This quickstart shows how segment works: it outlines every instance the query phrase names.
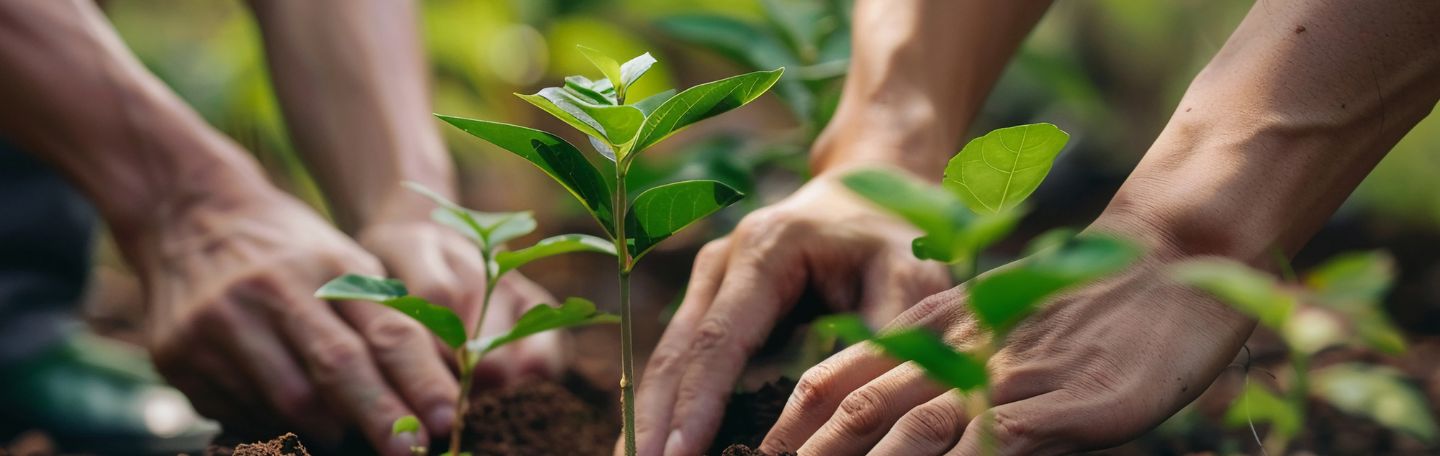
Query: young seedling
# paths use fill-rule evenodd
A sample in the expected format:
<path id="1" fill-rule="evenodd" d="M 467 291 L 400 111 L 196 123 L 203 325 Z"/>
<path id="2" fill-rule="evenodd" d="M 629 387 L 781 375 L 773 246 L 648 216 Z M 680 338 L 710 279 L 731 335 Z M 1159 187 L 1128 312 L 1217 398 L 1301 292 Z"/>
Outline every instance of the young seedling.
<path id="1" fill-rule="evenodd" d="M 852 172 L 841 179 L 849 189 L 912 224 L 925 234 L 911 244 L 917 258 L 967 265 L 959 272 L 969 280 L 966 303 L 990 339 L 968 353 L 956 351 L 935 333 L 925 328 L 904 328 L 875 335 L 854 315 L 831 316 L 817 322 L 816 327 L 830 330 L 851 344 L 869 340 L 895 359 L 914 362 L 937 381 L 961 392 L 978 390 L 982 392 L 967 404 L 973 416 L 985 416 L 987 447 L 991 447 L 989 401 L 987 362 L 1013 328 L 1037 310 L 1047 299 L 1066 290 L 1121 271 L 1139 257 L 1140 250 L 1126 241 L 1099 235 L 1077 236 L 1071 230 L 1053 230 L 1031 241 L 1026 258 L 981 276 L 978 256 L 989 245 L 1009 234 L 1020 217 L 1022 202 L 1039 186 L 1068 140 L 1068 134 L 1051 124 L 1033 124 L 995 130 L 968 143 L 947 165 L 940 189 L 898 173 L 875 169 Z"/>
<path id="2" fill-rule="evenodd" d="M 450 430 L 449 455 L 460 455 L 460 438 L 476 365 L 482 357 L 494 350 L 528 336 L 549 330 L 601 323 L 616 323 L 618 317 L 596 311 L 594 304 L 582 298 L 569 297 L 557 307 L 538 305 L 525 312 L 507 332 L 487 338 L 480 338 L 480 329 L 488 312 L 493 291 L 503 275 L 527 263 L 546 257 L 573 252 L 593 252 L 614 255 L 616 246 L 602 239 L 582 234 L 565 234 L 544 239 L 529 247 L 516 250 L 504 250 L 504 243 L 536 230 L 536 223 L 529 212 L 487 213 L 468 210 L 419 185 L 406 183 L 411 189 L 431 199 L 439 206 L 432 213 L 432 219 L 459 231 L 475 242 L 486 268 L 485 287 L 479 318 L 469 336 L 461 318 L 451 309 L 410 294 L 400 280 L 354 274 L 346 274 L 332 280 L 315 292 L 316 297 L 329 300 L 352 300 L 376 302 L 400 311 L 422 324 L 452 349 L 459 371 L 460 394 L 457 399 L 454 424 Z M 397 419 L 392 429 L 396 432 L 418 432 L 419 423 L 412 415 Z M 425 455 L 426 448 L 415 448 L 416 454 Z"/>
<path id="3" fill-rule="evenodd" d="M 1343 411 L 1367 417 L 1383 425 L 1431 443 L 1437 435 L 1436 423 L 1424 405 L 1423 396 L 1393 369 L 1349 363 L 1310 372 L 1310 359 L 1320 351 L 1339 345 L 1365 346 L 1384 353 L 1397 354 L 1406 349 L 1401 334 L 1388 320 L 1380 306 L 1395 274 L 1392 257 L 1379 251 L 1343 254 L 1316 268 L 1299 283 L 1284 283 L 1265 273 L 1233 261 L 1218 259 L 1195 260 L 1176 265 L 1171 274 L 1180 282 L 1201 289 L 1258 320 L 1260 324 L 1277 332 L 1287 344 L 1291 381 L 1283 397 L 1249 381 L 1248 371 L 1242 391 L 1226 413 L 1227 424 L 1249 427 L 1263 453 L 1273 449 L 1281 454 L 1305 423 L 1307 399 L 1314 394 Z M 1269 435 L 1262 441 L 1254 426 L 1255 422 L 1270 423 Z"/>
<path id="4" fill-rule="evenodd" d="M 631 200 L 626 185 L 628 171 L 639 155 L 645 150 L 687 126 L 744 105 L 766 92 L 781 76 L 783 69 L 755 72 L 698 85 L 676 94 L 672 89 L 637 101 L 628 100 L 628 88 L 657 61 L 647 53 L 622 64 L 594 50 L 581 46 L 580 50 L 605 76 L 597 81 L 581 76 L 567 77 L 563 86 L 545 88 L 532 95 L 516 95 L 585 134 L 595 151 L 607 159 L 601 164 L 613 168 L 613 179 L 608 180 L 576 147 L 551 133 L 510 124 L 440 115 L 442 120 L 468 133 L 522 157 L 554 179 L 584 205 L 613 243 L 618 268 L 622 358 L 621 385 L 624 445 L 627 455 L 635 455 L 634 379 L 629 276 L 639 259 L 662 241 L 696 221 L 741 199 L 741 193 L 719 182 L 702 180 L 674 182 L 647 189 Z"/>

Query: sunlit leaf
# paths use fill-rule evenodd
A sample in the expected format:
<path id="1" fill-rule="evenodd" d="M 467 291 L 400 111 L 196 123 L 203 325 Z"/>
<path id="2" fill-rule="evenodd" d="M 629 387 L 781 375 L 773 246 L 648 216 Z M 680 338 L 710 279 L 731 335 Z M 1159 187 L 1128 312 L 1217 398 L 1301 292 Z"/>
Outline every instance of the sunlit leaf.
<path id="1" fill-rule="evenodd" d="M 660 242 L 693 223 L 740 200 L 744 196 L 736 190 L 717 181 L 696 180 L 672 183 L 651 188 L 637 196 L 628 213 L 626 223 L 626 233 L 633 257 L 639 258 Z"/>
<path id="2" fill-rule="evenodd" d="M 334 300 L 358 300 L 378 302 L 407 295 L 408 291 L 401 280 L 355 274 L 346 274 L 335 278 L 326 283 L 315 292 L 314 296 L 321 299 Z"/>
<path id="3" fill-rule="evenodd" d="M 1253 423 L 1257 425 L 1270 424 L 1270 431 L 1288 438 L 1293 436 L 1300 430 L 1303 420 L 1301 413 L 1284 400 L 1258 384 L 1248 381 L 1241 393 L 1231 404 L 1225 415 L 1225 423 L 1230 426 L 1239 427 L 1248 427 Z"/>
<path id="4" fill-rule="evenodd" d="M 521 315 L 512 328 L 505 333 L 495 337 L 471 342 L 469 349 L 481 356 L 495 349 L 537 333 L 549 330 L 603 323 L 619 323 L 618 316 L 597 311 L 593 303 L 584 298 L 567 298 L 558 308 L 542 304 L 537 305 Z"/>
<path id="5" fill-rule="evenodd" d="M 616 145 L 626 144 L 635 138 L 645 120 L 645 116 L 634 106 L 619 106 L 594 103 L 560 88 L 547 87 L 534 94 L 516 94 L 521 98 L 561 120 L 587 135 L 604 139 L 607 144 Z"/>
<path id="6" fill-rule="evenodd" d="M 1034 311 L 1044 301 L 1063 290 L 1090 282 L 1120 271 L 1134 262 L 1140 256 L 1141 250 L 1130 242 L 1110 237 L 1095 235 L 1075 238 L 1059 246 L 1024 259 L 977 279 L 970 293 L 969 305 L 977 318 L 985 327 L 1003 334 Z"/>
<path id="7" fill-rule="evenodd" d="M 589 161 L 574 146 L 554 135 L 538 130 L 507 124 L 448 116 L 437 115 L 443 120 L 472 135 L 492 143 L 529 161 L 559 183 L 582 203 L 607 233 L 612 235 L 613 224 L 612 193 L 608 183 Z"/>
<path id="8" fill-rule="evenodd" d="M 1379 251 L 1353 252 L 1336 256 L 1311 271 L 1305 278 L 1305 284 L 1312 291 L 1322 304 L 1341 309 L 1352 309 L 1356 307 L 1372 307 L 1384 298 L 1394 280 L 1395 272 L 1394 260 L 1389 254 Z"/>
<path id="9" fill-rule="evenodd" d="M 618 91 L 623 93 L 624 81 L 622 74 L 621 66 L 617 61 L 597 50 L 584 46 L 576 46 L 579 50 L 590 62 L 596 66 Z"/>
<path id="10" fill-rule="evenodd" d="M 1206 291 L 1240 311 L 1258 319 L 1260 323 L 1273 329 L 1282 331 L 1296 304 L 1296 298 L 1281 287 L 1272 276 L 1231 260 L 1219 259 L 1199 259 L 1175 265 L 1171 275 L 1180 282 Z"/>
<path id="11" fill-rule="evenodd" d="M 392 424 L 392 435 L 398 435 L 408 433 L 417 433 L 420 429 L 420 423 L 417 417 L 413 415 L 406 415 L 395 420 Z"/>
<path id="12" fill-rule="evenodd" d="M 784 68 L 774 70 L 749 73 L 695 86 L 685 90 L 665 101 L 646 118 L 635 141 L 634 150 L 638 151 L 646 149 L 689 125 L 745 105 L 766 92 L 780 77 Z"/>
<path id="13" fill-rule="evenodd" d="M 1014 208 L 1023 202 L 1039 185 L 1050 171 L 1056 157 L 1068 141 L 1069 135 L 1052 124 L 1041 123 L 998 129 L 971 141 L 947 164 L 943 184 L 978 214 L 991 214 Z"/>
<path id="14" fill-rule="evenodd" d="M 573 75 L 565 78 L 564 89 L 579 97 L 583 98 L 596 104 L 609 105 L 618 105 L 614 88 L 608 79 L 602 79 L 598 81 L 593 81 L 583 76 Z"/>
<path id="15" fill-rule="evenodd" d="M 633 84 L 641 77 L 658 61 L 647 52 L 628 61 L 621 65 L 621 78 L 623 85 L 627 88 Z"/>
<path id="16" fill-rule="evenodd" d="M 575 252 L 589 252 L 604 253 L 612 255 L 616 254 L 614 244 L 607 240 L 583 234 L 565 234 L 544 239 L 532 246 L 518 250 L 496 253 L 495 260 L 498 266 L 497 276 L 535 260 L 561 254 Z"/>
<path id="17" fill-rule="evenodd" d="M 1428 443 L 1436 442 L 1437 424 L 1428 407 L 1425 395 L 1409 382 L 1402 378 L 1399 372 L 1390 368 L 1352 363 L 1332 366 L 1315 372 L 1312 376 L 1312 392 L 1343 411 L 1369 418 L 1391 429 L 1402 432 Z"/>

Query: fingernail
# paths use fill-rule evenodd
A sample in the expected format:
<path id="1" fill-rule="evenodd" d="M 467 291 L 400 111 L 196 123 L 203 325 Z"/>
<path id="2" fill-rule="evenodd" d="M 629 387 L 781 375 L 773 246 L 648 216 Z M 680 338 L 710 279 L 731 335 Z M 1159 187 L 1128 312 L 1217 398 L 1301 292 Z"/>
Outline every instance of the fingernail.
<path id="1" fill-rule="evenodd" d="M 412 448 L 421 445 L 418 434 L 410 433 L 404 433 L 393 436 L 387 454 L 399 456 L 406 456 L 414 454 Z"/>
<path id="2" fill-rule="evenodd" d="M 668 436 L 663 454 L 666 456 L 679 456 L 682 449 L 684 439 L 680 429 L 675 429 Z"/>
<path id="3" fill-rule="evenodd" d="M 454 406 L 441 406 L 433 409 L 427 416 L 426 422 L 430 432 L 433 435 L 442 435 L 448 433 L 456 421 Z"/>

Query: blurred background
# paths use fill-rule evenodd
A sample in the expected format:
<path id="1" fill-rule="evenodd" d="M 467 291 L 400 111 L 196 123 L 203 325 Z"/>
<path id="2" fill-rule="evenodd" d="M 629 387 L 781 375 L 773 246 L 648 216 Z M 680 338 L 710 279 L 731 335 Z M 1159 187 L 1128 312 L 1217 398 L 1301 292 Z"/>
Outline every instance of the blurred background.
<path id="1" fill-rule="evenodd" d="M 750 107 L 693 128 L 657 147 L 638 179 L 657 181 L 683 176 L 722 179 L 752 196 L 720 217 L 664 245 L 637 272 L 638 315 L 659 315 L 638 338 L 638 347 L 652 346 L 669 307 L 678 302 L 694 251 L 705 241 L 726 232 L 743 213 L 782 197 L 806 178 L 806 148 L 833 111 L 849 54 L 848 1 L 830 0 L 422 0 L 424 29 L 432 71 L 435 111 L 570 132 L 511 94 L 556 84 L 564 75 L 595 73 L 574 46 L 582 44 L 625 58 L 651 51 L 660 62 L 633 90 L 640 97 L 672 87 L 684 87 L 749 70 L 788 67 L 778 88 Z M 1034 210 L 1016 237 L 1021 240 L 1050 227 L 1083 225 L 1095 217 L 1162 128 L 1190 80 L 1222 44 L 1252 3 L 1234 0 L 1096 0 L 1085 2 L 1057 2 L 1010 66 L 971 132 L 1035 121 L 1053 122 L 1074 135 L 1071 145 L 1035 198 Z M 104 7 L 122 36 L 143 62 L 213 124 L 251 150 L 277 183 L 324 210 L 314 185 L 293 152 L 269 80 L 256 24 L 243 4 L 235 0 L 109 0 Z M 1402 277 L 1385 303 L 1394 320 L 1406 330 L 1413 349 L 1405 357 L 1369 359 L 1401 367 L 1434 405 L 1440 393 L 1434 337 L 1440 330 L 1440 178 L 1440 116 L 1430 116 L 1392 151 L 1324 230 L 1295 260 L 1300 270 L 1340 251 L 1385 248 L 1397 257 Z M 575 201 L 524 161 L 450 128 L 442 128 L 459 167 L 463 203 L 482 210 L 535 210 L 544 234 L 597 231 Z M 142 334 L 139 287 L 110 244 L 102 241 L 87 306 L 88 320 L 107 335 L 135 340 Z M 613 308 L 614 285 L 609 260 L 570 256 L 539 262 L 524 271 L 560 296 L 579 295 Z M 1138 452 L 1245 449 L 1243 440 L 1215 430 L 1202 419 L 1177 418 L 1151 435 Z M 1358 423 L 1347 423 L 1375 453 L 1422 451 L 1414 444 Z M 579 343 L 577 357 L 604 378 L 612 378 L 613 350 Z M 599 328 L 578 335 L 612 343 L 613 329 Z M 1251 343 L 1259 360 L 1266 354 L 1263 334 Z M 1001 249 L 993 260 L 998 263 L 1016 251 Z"/>

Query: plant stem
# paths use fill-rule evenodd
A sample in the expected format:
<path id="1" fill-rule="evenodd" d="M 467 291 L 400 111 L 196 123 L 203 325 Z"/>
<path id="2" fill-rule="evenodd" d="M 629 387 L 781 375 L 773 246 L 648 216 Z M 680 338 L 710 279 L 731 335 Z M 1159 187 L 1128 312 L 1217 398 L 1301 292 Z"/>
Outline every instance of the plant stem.
<path id="1" fill-rule="evenodd" d="M 464 416 L 466 412 L 474 371 L 473 367 L 469 365 L 468 348 L 463 345 L 455 350 L 456 359 L 460 368 L 460 393 L 455 406 L 455 417 L 450 434 L 449 455 L 460 455 L 461 436 L 464 426 Z"/>
<path id="2" fill-rule="evenodd" d="M 624 163 L 616 163 L 616 190 L 614 198 L 614 230 L 618 272 L 620 309 L 622 373 L 620 384 L 622 392 L 621 404 L 623 420 L 622 428 L 625 444 L 625 455 L 630 456 L 637 454 L 635 428 L 635 382 L 633 370 L 633 356 L 630 295 L 630 272 L 633 265 L 630 257 L 625 229 L 625 222 L 627 213 L 626 172 Z"/>

